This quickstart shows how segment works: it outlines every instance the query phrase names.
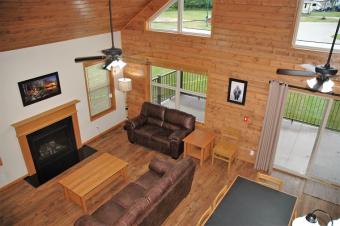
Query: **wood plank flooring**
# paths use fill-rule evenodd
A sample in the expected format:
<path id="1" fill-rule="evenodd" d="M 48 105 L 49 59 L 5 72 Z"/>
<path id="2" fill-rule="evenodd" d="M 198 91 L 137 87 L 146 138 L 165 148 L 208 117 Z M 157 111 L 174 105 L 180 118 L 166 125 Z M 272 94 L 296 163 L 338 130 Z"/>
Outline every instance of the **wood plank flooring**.
<path id="1" fill-rule="evenodd" d="M 26 182 L 22 181 L 0 192 L 0 225 L 28 225 L 32 226 L 39 225 L 73 225 L 74 221 L 83 214 L 81 208 L 75 204 L 65 200 L 61 186 L 57 184 L 57 181 L 67 174 L 99 155 L 97 152 L 96 154 L 73 167 L 57 177 L 36 189 L 31 186 Z M 201 215 L 214 199 L 220 189 L 226 184 L 230 184 L 237 175 L 241 175 L 250 178 L 255 178 L 256 172 L 251 164 L 241 161 L 236 161 L 232 168 L 230 176 L 225 175 L 227 168 L 224 162 L 216 160 L 213 166 L 212 166 L 209 158 L 200 169 L 198 162 L 191 192 L 186 199 L 182 201 L 172 214 L 166 220 L 163 225 L 168 226 L 181 225 L 186 226 L 195 225 Z M 169 157 L 138 145 L 130 144 L 127 140 L 126 133 L 121 127 L 104 135 L 89 145 L 95 148 L 100 152 L 108 152 L 129 163 L 128 175 L 131 182 L 148 170 L 148 164 L 153 157 L 157 156 L 174 161 Z M 292 177 L 288 175 L 281 175 L 285 180 L 284 190 L 299 195 L 298 215 L 304 214 L 309 211 L 316 208 L 321 208 L 329 212 L 336 217 L 340 218 L 340 207 L 331 203 L 320 200 L 308 195 L 302 194 L 301 183 L 300 179 Z M 125 186 L 128 182 L 124 181 L 123 178 L 119 178 L 109 187 L 99 195 L 89 200 L 88 204 L 90 211 L 94 210 L 104 201 L 111 197 Z"/>

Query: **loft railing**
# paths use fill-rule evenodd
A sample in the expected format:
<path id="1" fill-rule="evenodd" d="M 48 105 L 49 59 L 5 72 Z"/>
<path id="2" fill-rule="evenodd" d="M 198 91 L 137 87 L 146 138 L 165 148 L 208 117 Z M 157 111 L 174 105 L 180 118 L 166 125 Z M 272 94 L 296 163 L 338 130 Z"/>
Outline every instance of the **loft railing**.
<path id="1" fill-rule="evenodd" d="M 162 103 L 162 102 L 175 96 L 175 90 L 171 89 L 176 87 L 177 71 L 174 70 L 165 74 L 156 76 L 152 80 L 153 84 L 152 88 L 153 98 L 153 102 Z M 207 90 L 207 76 L 205 75 L 197 74 L 189 72 L 181 72 L 180 77 L 180 82 L 181 94 L 193 96 L 197 96 L 199 98 L 204 98 Z M 163 87 L 156 85 L 164 85 Z"/>
<path id="2" fill-rule="evenodd" d="M 293 92 L 289 92 L 287 98 L 283 117 L 290 120 L 297 121 L 311 125 L 316 126 L 320 126 L 322 122 L 324 114 L 325 109 L 327 104 L 327 100 L 321 97 L 317 96 L 308 95 L 301 93 Z M 326 128 L 331 130 L 340 131 L 340 101 L 335 100 L 333 105 L 327 123 Z"/>

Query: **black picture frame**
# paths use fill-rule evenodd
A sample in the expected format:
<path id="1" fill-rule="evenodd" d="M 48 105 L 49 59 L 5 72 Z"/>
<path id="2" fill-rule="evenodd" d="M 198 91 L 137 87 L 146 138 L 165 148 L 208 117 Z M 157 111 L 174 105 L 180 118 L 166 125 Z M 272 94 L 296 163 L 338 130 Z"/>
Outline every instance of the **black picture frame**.
<path id="1" fill-rule="evenodd" d="M 19 88 L 22 100 L 23 106 L 27 106 L 54 96 L 61 94 L 61 90 L 58 72 L 54 72 L 49 74 L 48 74 L 34 78 L 19 82 L 18 83 Z"/>
<path id="2" fill-rule="evenodd" d="M 245 104 L 247 90 L 247 86 L 248 82 L 244 80 L 234 79 L 235 78 L 231 78 L 229 79 L 228 94 L 227 101 L 233 103 L 243 105 Z"/>

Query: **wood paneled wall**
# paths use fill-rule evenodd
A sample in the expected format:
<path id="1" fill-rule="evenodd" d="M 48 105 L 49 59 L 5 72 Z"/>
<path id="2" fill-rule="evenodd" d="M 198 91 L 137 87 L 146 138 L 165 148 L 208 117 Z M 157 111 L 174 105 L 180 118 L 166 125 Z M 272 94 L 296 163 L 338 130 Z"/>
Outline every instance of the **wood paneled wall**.
<path id="1" fill-rule="evenodd" d="M 147 62 L 158 65 L 196 70 L 199 66 L 204 71 L 208 71 L 208 88 L 207 95 L 205 127 L 212 129 L 216 132 L 237 140 L 241 147 L 239 154 L 241 159 L 254 161 L 254 156 L 249 156 L 250 150 L 257 150 L 264 116 L 270 79 L 279 79 L 287 81 L 291 85 L 305 86 L 304 78 L 283 76 L 278 76 L 275 72 L 278 67 L 295 68 L 297 64 L 308 63 L 323 64 L 327 58 L 325 53 L 316 52 L 293 49 L 291 44 L 295 25 L 295 15 L 297 11 L 297 0 L 278 0 L 274 1 L 268 0 L 213 0 L 213 24 L 212 37 L 208 38 L 166 33 L 154 32 L 145 30 L 146 21 L 165 4 L 168 0 L 152 0 L 140 13 L 131 20 L 122 32 L 122 39 L 124 54 L 127 59 L 131 57 L 145 64 Z M 229 77 L 248 81 L 248 89 L 245 106 L 242 106 L 226 102 Z M 129 97 L 129 107 L 139 108 L 142 100 Z M 332 63 L 336 66 L 340 66 L 340 57 L 336 53 Z M 249 123 L 245 124 L 243 120 L 244 115 L 249 117 Z M 140 98 L 144 97 L 144 91 L 138 88 L 137 92 L 140 92 Z M 336 92 L 340 91 L 338 82 Z M 138 83 L 134 85 L 134 89 L 137 85 L 146 86 Z M 135 91 L 133 96 L 138 96 Z"/>
<path id="2" fill-rule="evenodd" d="M 0 51 L 4 51 L 67 40 L 77 38 L 106 33 L 110 31 L 108 6 L 109 0 L 61 0 L 57 1 L 53 0 L 0 0 Z M 114 30 L 119 31 L 151 0 L 112 0 L 113 20 Z"/>
<path id="3" fill-rule="evenodd" d="M 147 64 L 143 64 L 131 63 L 131 61 L 130 60 L 129 66 L 124 71 L 124 75 L 127 77 L 132 79 L 132 91 L 129 92 L 127 96 L 128 108 L 128 114 L 129 118 L 135 117 L 135 116 L 139 115 L 142 103 L 150 98 L 150 87 L 149 83 L 148 70 L 149 66 Z"/>

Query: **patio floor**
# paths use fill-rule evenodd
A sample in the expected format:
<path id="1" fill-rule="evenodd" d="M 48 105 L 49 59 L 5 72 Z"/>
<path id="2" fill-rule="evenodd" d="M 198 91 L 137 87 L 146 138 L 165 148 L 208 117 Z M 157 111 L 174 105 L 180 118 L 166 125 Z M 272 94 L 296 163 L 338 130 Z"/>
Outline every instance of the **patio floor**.
<path id="1" fill-rule="evenodd" d="M 202 122 L 204 122 L 205 116 L 205 109 L 206 101 L 205 99 L 181 94 L 180 97 L 180 106 L 179 110 L 186 112 L 195 116 L 197 121 Z M 165 106 L 169 108 L 175 108 L 175 97 L 170 98 L 170 99 L 163 101 L 161 105 Z"/>
<path id="2" fill-rule="evenodd" d="M 316 137 L 318 132 L 318 127 L 294 121 L 283 119 L 281 127 L 281 131 L 275 158 L 274 163 L 274 167 L 288 170 L 299 174 L 306 175 L 308 166 Z M 311 164 L 309 176 L 321 179 L 340 185 L 340 133 L 326 129 L 320 140 L 319 148 L 316 152 L 314 159 L 314 163 Z"/>

